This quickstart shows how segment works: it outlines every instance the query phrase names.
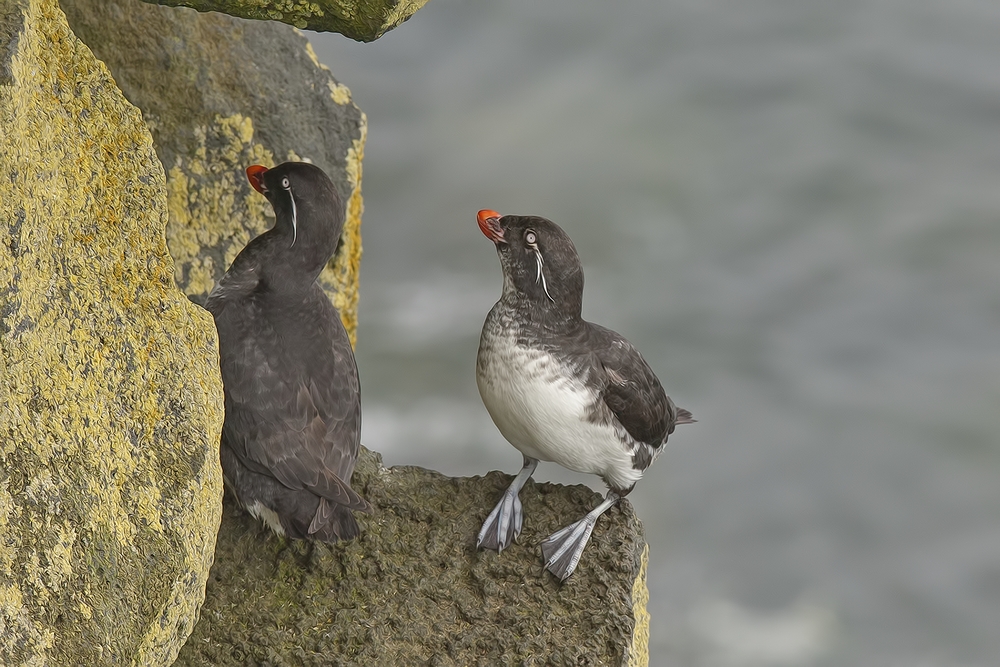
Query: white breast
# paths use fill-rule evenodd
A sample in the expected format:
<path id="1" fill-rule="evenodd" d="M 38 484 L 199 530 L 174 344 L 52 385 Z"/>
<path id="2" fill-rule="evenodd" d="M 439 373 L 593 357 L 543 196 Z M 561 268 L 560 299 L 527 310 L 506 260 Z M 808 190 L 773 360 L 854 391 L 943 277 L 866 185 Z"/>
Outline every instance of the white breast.
<path id="1" fill-rule="evenodd" d="M 569 370 L 549 353 L 519 345 L 508 331 L 492 335 L 484 334 L 477 365 L 477 382 L 482 399 L 494 422 L 506 439 L 526 456 L 539 460 L 555 462 L 571 470 L 599 475 L 608 483 L 620 489 L 630 488 L 643 474 L 633 468 L 631 452 L 636 444 L 625 435 L 627 442 L 623 442 L 621 430 L 609 424 L 594 423 L 590 418 L 591 409 L 598 397 L 579 380 L 573 378 Z"/>

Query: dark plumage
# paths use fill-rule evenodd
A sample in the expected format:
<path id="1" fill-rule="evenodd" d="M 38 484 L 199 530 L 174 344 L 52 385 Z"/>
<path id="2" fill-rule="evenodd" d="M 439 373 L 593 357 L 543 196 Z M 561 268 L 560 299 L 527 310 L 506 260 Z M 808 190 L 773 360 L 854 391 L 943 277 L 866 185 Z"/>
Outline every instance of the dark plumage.
<path id="1" fill-rule="evenodd" d="M 556 462 L 572 470 L 600 475 L 610 489 L 605 501 L 581 520 L 553 534 L 541 544 L 547 568 L 562 580 L 574 571 L 598 517 L 632 489 L 644 471 L 659 454 L 676 425 L 693 422 L 690 412 L 676 407 L 636 348 L 618 333 L 582 319 L 583 271 L 575 247 L 563 230 L 549 220 L 533 216 L 502 216 L 486 209 L 477 216 L 481 231 L 496 244 L 504 276 L 503 293 L 484 323 L 477 363 L 477 381 L 483 401 L 503 436 L 524 455 L 524 466 L 481 528 L 478 546 L 502 551 L 519 534 L 524 516 L 518 494 L 540 460 Z"/>
<path id="2" fill-rule="evenodd" d="M 221 441 L 221 459 L 226 485 L 245 509 L 263 520 L 277 533 L 329 542 L 356 537 L 360 531 L 352 510 L 371 511 L 369 505 L 349 486 L 360 445 L 361 411 L 359 377 L 351 345 L 338 313 L 315 280 L 336 250 L 343 224 L 343 207 L 332 182 L 321 169 L 306 163 L 286 163 L 272 169 L 256 166 L 247 169 L 248 180 L 272 203 L 276 218 L 274 227 L 249 242 L 207 299 L 206 307 L 214 316 L 220 340 L 220 362 L 225 392 L 225 419 Z"/>

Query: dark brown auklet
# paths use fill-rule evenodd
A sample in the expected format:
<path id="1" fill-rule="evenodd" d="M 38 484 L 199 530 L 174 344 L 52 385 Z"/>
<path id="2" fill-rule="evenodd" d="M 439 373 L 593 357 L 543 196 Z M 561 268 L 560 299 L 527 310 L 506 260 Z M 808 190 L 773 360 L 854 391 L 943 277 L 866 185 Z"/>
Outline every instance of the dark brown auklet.
<path id="1" fill-rule="evenodd" d="M 255 165 L 246 170 L 251 185 L 268 199 L 275 212 L 275 226 L 246 245 L 208 298 L 205 306 L 215 318 L 220 344 L 220 362 L 225 394 L 225 418 L 221 441 L 221 460 L 226 484 L 242 506 L 280 535 L 331 542 L 356 537 L 360 529 L 351 511 L 371 511 L 369 505 L 349 486 L 360 445 L 361 414 L 360 385 L 353 350 L 338 313 L 316 281 L 335 251 L 343 228 L 343 206 L 332 182 L 322 170 L 308 163 L 289 162 L 270 169 Z"/>
<path id="2" fill-rule="evenodd" d="M 477 360 L 477 382 L 483 402 L 502 435 L 524 455 L 524 465 L 484 523 L 476 546 L 501 551 L 520 533 L 524 516 L 518 494 L 540 461 L 552 461 L 574 471 L 599 475 L 609 488 L 606 499 L 583 518 L 547 537 L 541 545 L 545 567 L 562 581 L 569 577 L 577 566 L 597 519 L 629 492 L 661 450 L 677 424 L 693 423 L 691 412 L 676 407 L 636 348 L 618 333 L 581 319 L 584 279 L 580 260 L 570 237 L 552 221 L 536 216 L 503 216 L 489 209 L 477 213 L 480 230 L 495 243 L 503 272 L 503 293 L 485 320 Z"/>

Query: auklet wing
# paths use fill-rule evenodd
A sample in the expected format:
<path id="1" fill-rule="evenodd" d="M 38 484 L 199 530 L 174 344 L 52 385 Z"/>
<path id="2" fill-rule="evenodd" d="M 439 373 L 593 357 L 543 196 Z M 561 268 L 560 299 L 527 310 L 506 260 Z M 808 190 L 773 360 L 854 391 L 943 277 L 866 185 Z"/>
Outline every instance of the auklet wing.
<path id="1" fill-rule="evenodd" d="M 595 351 L 607 381 L 601 393 L 602 399 L 618 421 L 635 441 L 654 449 L 659 448 L 673 431 L 678 421 L 677 410 L 667 395 L 659 380 L 639 351 L 626 339 L 615 331 L 591 323 L 587 323 L 595 338 Z"/>
<path id="2" fill-rule="evenodd" d="M 266 236 L 262 235 L 255 238 L 239 253 L 228 270 L 210 292 L 203 305 L 215 318 L 219 317 L 229 304 L 236 303 L 248 298 L 257 290 L 260 284 L 260 255 L 266 251 L 266 247 L 270 242 Z"/>
<path id="3" fill-rule="evenodd" d="M 588 349 L 591 363 L 587 375 L 597 395 L 590 418 L 598 422 L 613 422 L 628 434 L 618 442 L 631 453 L 633 468 L 641 472 L 651 465 L 677 423 L 677 410 L 654 373 L 637 349 L 616 331 L 585 321 L 578 347 Z M 609 489 L 606 499 L 580 520 L 550 535 L 540 544 L 546 569 L 563 581 L 569 577 L 577 566 L 599 517 L 631 491 L 634 483 L 624 489 L 606 476 L 602 476 Z M 691 413 L 682 410 L 689 419 Z"/>
<path id="4" fill-rule="evenodd" d="M 253 318 L 255 336 L 243 338 L 243 345 L 226 359 L 231 389 L 227 394 L 227 419 L 223 431 L 223 439 L 243 465 L 255 472 L 272 477 L 288 489 L 308 491 L 351 510 L 371 511 L 368 505 L 348 484 L 359 448 L 360 416 L 359 382 L 356 369 L 336 347 L 327 355 L 318 355 L 306 366 L 299 367 L 295 383 L 289 383 L 286 371 L 295 366 L 291 351 L 280 355 L 280 336 L 268 326 L 267 318 Z M 320 313 L 326 297 L 320 293 L 315 303 Z"/>

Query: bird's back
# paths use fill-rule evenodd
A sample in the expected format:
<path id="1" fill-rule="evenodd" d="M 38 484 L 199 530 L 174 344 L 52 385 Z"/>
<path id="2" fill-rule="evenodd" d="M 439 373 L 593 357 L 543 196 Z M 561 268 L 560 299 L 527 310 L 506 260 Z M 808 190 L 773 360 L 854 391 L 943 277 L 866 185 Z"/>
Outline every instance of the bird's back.
<path id="1" fill-rule="evenodd" d="M 317 284 L 303 300 L 296 303 L 277 303 L 255 294 L 236 307 L 226 309 L 219 319 L 221 365 L 226 392 L 226 423 L 222 438 L 256 469 L 262 465 L 281 480 L 289 474 L 308 484 L 316 475 L 307 468 L 321 464 L 345 481 L 350 479 L 359 447 L 361 415 L 358 372 L 348 338 L 338 314 Z"/>

